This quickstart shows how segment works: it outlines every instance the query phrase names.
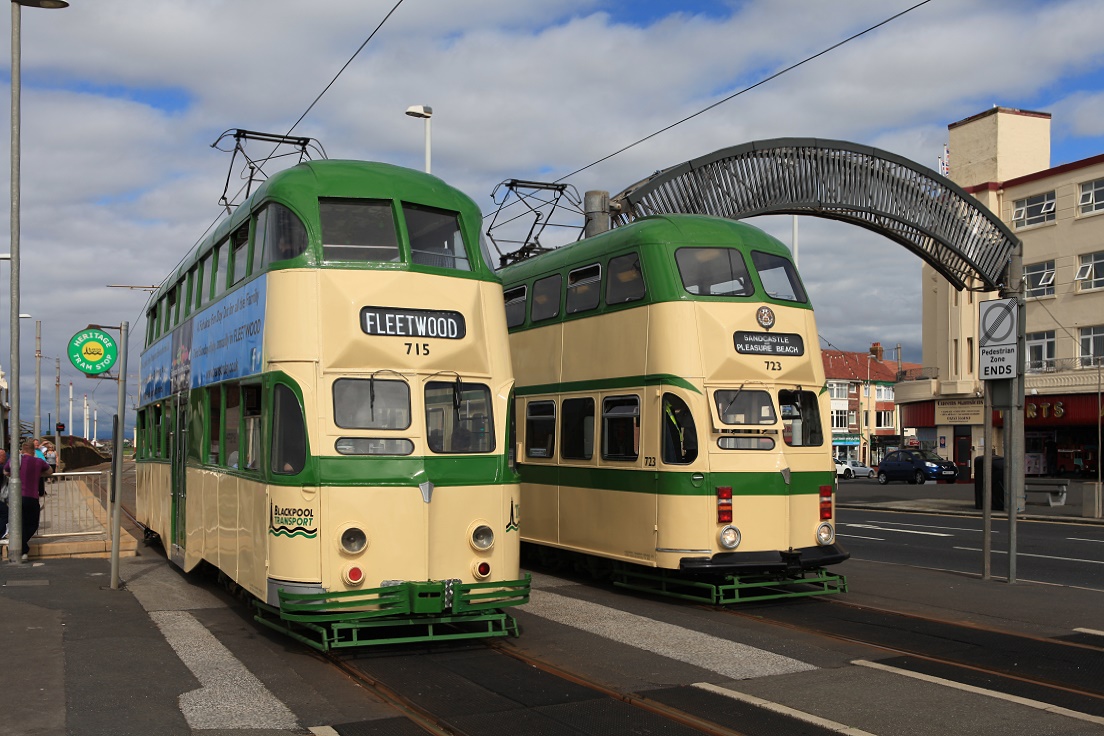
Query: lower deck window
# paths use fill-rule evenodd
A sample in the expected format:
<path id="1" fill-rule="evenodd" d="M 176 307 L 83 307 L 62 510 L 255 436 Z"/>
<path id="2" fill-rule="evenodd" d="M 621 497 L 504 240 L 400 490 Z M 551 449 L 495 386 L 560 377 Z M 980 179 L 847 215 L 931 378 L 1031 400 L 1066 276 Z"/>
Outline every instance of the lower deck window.
<path id="1" fill-rule="evenodd" d="M 635 461 L 639 455 L 639 397 L 633 396 L 610 397 L 603 400 L 602 453 L 602 458 L 609 460 Z"/>
<path id="2" fill-rule="evenodd" d="M 555 401 L 536 401 L 528 404 L 526 412 L 526 453 L 529 458 L 549 458 L 554 457 L 556 408 Z"/>
<path id="3" fill-rule="evenodd" d="M 595 403 L 593 398 L 570 398 L 563 400 L 561 418 L 561 458 L 575 460 L 591 460 L 593 456 L 594 436 Z"/>
<path id="4" fill-rule="evenodd" d="M 816 393 L 800 390 L 781 390 L 778 394 L 780 408 L 783 424 L 783 438 L 788 446 L 820 446 L 824 442 L 818 399 Z"/>

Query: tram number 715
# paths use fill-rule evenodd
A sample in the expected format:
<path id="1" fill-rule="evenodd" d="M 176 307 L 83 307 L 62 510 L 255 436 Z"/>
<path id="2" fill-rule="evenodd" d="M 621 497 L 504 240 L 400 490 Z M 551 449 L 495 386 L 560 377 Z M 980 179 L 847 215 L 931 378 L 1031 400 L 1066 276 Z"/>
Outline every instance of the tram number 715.
<path id="1" fill-rule="evenodd" d="M 430 348 L 428 343 L 411 343 L 404 343 L 406 348 L 406 354 L 408 355 L 412 354 L 422 356 L 430 355 Z"/>
<path id="2" fill-rule="evenodd" d="M 764 361 L 767 371 L 782 371 L 782 365 L 780 362 L 771 360 Z"/>

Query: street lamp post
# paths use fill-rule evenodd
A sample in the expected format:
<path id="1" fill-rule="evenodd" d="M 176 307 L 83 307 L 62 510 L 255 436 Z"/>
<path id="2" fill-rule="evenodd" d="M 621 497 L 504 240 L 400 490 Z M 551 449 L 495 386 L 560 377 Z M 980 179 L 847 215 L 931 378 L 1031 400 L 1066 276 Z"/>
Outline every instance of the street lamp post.
<path id="1" fill-rule="evenodd" d="M 17 565 L 22 562 L 20 551 L 23 542 L 22 513 L 22 492 L 20 479 L 19 366 L 19 316 L 20 279 L 19 266 L 20 205 L 21 35 L 21 6 L 48 8 L 63 8 L 69 6 L 65 0 L 12 0 L 11 61 L 11 141 L 10 161 L 11 169 L 11 208 L 10 225 L 11 289 L 10 382 L 14 389 L 10 394 L 10 415 L 15 419 L 10 423 L 11 463 L 11 478 L 9 484 L 9 560 Z"/>
<path id="2" fill-rule="evenodd" d="M 427 174 L 431 172 L 431 119 L 433 112 L 431 107 L 427 105 L 414 105 L 407 109 L 405 114 L 412 117 L 424 119 L 425 145 L 425 170 Z"/>

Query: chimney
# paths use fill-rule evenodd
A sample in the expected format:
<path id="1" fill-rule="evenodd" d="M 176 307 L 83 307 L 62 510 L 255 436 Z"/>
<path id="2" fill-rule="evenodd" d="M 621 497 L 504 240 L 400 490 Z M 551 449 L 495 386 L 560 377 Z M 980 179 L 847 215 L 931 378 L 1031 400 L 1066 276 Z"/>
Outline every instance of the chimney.
<path id="1" fill-rule="evenodd" d="M 874 342 L 871 346 L 869 352 L 878 362 L 882 362 L 884 357 L 884 349 L 880 342 Z"/>

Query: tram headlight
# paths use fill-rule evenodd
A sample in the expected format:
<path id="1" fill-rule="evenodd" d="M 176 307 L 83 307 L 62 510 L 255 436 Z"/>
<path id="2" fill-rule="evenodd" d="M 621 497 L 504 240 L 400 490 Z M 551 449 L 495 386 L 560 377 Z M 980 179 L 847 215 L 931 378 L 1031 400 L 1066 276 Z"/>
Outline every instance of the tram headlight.
<path id="1" fill-rule="evenodd" d="M 361 529 L 354 526 L 350 526 L 341 533 L 340 540 L 341 547 L 346 553 L 353 554 L 357 554 L 365 549 L 368 541 L 365 532 Z"/>
<path id="2" fill-rule="evenodd" d="M 818 525 L 816 532 L 816 536 L 818 544 L 823 545 L 828 545 L 834 542 L 835 534 L 832 524 L 826 522 Z"/>
<path id="3" fill-rule="evenodd" d="M 478 524 L 471 532 L 470 542 L 472 547 L 477 551 L 486 551 L 493 547 L 495 539 L 494 533 L 490 526 L 483 524 Z"/>
<path id="4" fill-rule="evenodd" d="M 726 549 L 733 549 L 737 548 L 741 541 L 741 532 L 735 526 L 727 525 L 720 530 L 719 535 L 719 544 Z"/>

